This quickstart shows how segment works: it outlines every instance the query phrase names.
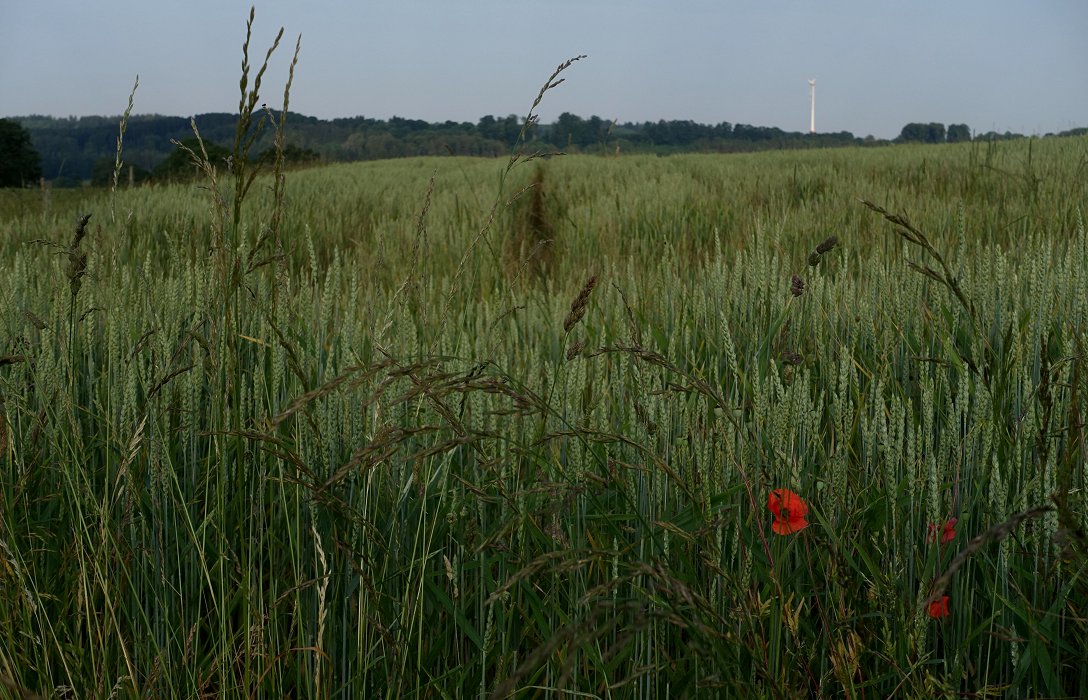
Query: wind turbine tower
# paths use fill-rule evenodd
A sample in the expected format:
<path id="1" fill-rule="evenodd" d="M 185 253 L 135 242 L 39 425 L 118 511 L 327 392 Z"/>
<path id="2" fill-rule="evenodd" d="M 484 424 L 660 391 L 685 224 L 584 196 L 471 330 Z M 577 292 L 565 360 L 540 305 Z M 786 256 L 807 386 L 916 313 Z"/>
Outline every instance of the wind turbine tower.
<path id="1" fill-rule="evenodd" d="M 816 79 L 810 79 L 808 81 L 810 88 L 810 133 L 814 134 L 816 133 L 815 124 L 815 93 Z"/>

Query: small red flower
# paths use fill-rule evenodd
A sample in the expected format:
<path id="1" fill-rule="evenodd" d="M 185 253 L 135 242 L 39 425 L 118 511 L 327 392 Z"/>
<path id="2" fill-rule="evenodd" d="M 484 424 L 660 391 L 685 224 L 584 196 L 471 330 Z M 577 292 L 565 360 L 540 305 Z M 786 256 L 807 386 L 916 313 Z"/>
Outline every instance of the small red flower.
<path id="1" fill-rule="evenodd" d="M 943 545 L 947 544 L 953 540 L 956 534 L 955 530 L 955 526 L 958 521 L 958 518 L 952 518 L 943 524 L 943 528 L 940 537 L 940 543 Z M 929 522 L 928 529 L 927 541 L 934 544 L 937 540 L 937 525 Z"/>
<path id="2" fill-rule="evenodd" d="M 780 535 L 785 535 L 797 532 L 808 526 L 807 515 L 810 508 L 799 495 L 787 489 L 774 489 L 768 496 L 768 508 L 774 516 L 772 527 L 773 532 Z"/>
<path id="3" fill-rule="evenodd" d="M 940 599 L 931 601 L 928 606 L 928 615 L 934 619 L 939 619 L 950 615 L 950 609 L 949 605 L 950 597 L 947 595 L 943 595 Z"/>

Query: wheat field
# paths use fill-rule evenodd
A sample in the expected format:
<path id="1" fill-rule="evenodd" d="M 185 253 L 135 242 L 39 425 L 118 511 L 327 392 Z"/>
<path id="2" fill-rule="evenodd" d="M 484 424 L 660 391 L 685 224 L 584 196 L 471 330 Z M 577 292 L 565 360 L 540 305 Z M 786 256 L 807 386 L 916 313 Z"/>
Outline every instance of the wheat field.
<path id="1" fill-rule="evenodd" d="M 247 170 L 211 163 L 196 184 L 90 192 L 63 199 L 38 192 L 5 192 L 0 204 L 0 689 L 7 697 L 495 697 L 1078 697 L 1088 685 L 1084 420 L 1088 237 L 1084 223 L 1088 138 L 710 156 L 397 159 L 260 175 L 243 191 Z"/>

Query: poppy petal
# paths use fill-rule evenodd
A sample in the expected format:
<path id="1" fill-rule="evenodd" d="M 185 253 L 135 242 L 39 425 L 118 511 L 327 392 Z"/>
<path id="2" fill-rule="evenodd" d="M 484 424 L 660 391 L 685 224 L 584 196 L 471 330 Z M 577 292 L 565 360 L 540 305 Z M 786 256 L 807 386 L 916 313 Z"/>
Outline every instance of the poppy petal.
<path id="1" fill-rule="evenodd" d="M 767 505 L 768 509 L 777 517 L 781 516 L 782 500 L 782 489 L 777 489 L 769 492 Z"/>
<path id="2" fill-rule="evenodd" d="M 958 518 L 952 518 L 945 523 L 943 533 L 941 539 L 941 544 L 946 544 L 952 541 L 956 537 L 955 526 L 958 521 Z"/>
<path id="3" fill-rule="evenodd" d="M 947 595 L 943 595 L 939 600 L 935 600 L 930 602 L 927 610 L 929 617 L 936 619 L 942 618 L 950 615 L 950 597 Z"/>
<path id="4" fill-rule="evenodd" d="M 788 489 L 781 488 L 771 491 L 768 497 L 768 509 L 776 516 L 780 516 L 784 510 L 791 515 L 807 516 L 809 509 L 807 503 L 796 493 Z"/>
<path id="5" fill-rule="evenodd" d="M 789 489 L 780 488 L 772 491 L 768 494 L 767 506 L 774 516 L 772 531 L 777 534 L 784 535 L 795 533 L 808 526 L 806 517 L 809 510 L 807 503 L 797 494 Z"/>
<path id="6" fill-rule="evenodd" d="M 808 526 L 807 520 L 802 516 L 785 518 L 776 517 L 772 524 L 772 531 L 777 534 L 782 535 L 788 535 L 799 531 Z"/>

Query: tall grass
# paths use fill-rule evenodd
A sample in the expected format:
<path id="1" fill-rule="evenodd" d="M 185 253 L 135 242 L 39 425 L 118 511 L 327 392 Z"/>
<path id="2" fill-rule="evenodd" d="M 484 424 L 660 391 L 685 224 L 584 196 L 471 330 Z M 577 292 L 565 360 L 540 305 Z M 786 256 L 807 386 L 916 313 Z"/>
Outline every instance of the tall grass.
<path id="1" fill-rule="evenodd" d="M 976 695 L 1075 697 L 1088 682 L 1085 624 L 1084 365 L 1088 288 L 1083 139 L 722 156 L 520 159 L 415 159 L 249 177 L 242 132 L 232 172 L 204 160 L 212 192 L 185 186 L 134 189 L 4 218 L 0 232 L 0 458 L 0 682 L 14 697 L 556 697 L 561 696 L 920 697 Z M 772 532 L 768 493 L 790 488 L 810 504 L 809 527 L 785 536 Z M 126 217 L 93 216 L 74 254 L 76 214 L 115 208 Z M 930 602 L 946 594 L 948 616 L 930 618 Z M 244 113 L 257 101 L 242 83 Z"/>

